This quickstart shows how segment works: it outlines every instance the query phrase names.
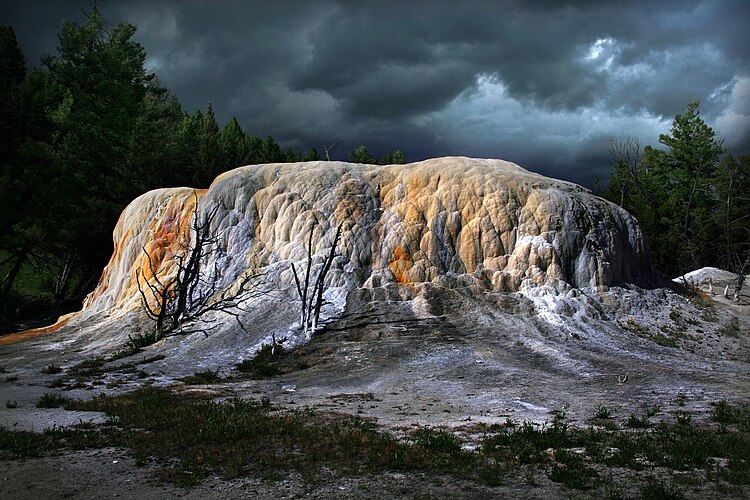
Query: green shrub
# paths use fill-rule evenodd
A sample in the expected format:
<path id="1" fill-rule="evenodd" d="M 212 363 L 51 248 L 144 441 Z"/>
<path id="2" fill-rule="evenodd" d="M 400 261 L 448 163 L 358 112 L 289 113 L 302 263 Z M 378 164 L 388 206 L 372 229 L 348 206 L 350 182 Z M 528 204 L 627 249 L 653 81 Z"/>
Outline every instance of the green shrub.
<path id="1" fill-rule="evenodd" d="M 685 411 L 678 411 L 675 415 L 677 425 L 685 426 L 690 425 L 692 421 L 692 417 L 691 414 Z"/>
<path id="2" fill-rule="evenodd" d="M 602 420 L 611 419 L 613 415 L 611 411 L 605 406 L 601 404 L 597 406 L 597 407 L 595 415 L 595 418 L 598 419 Z"/>
<path id="3" fill-rule="evenodd" d="M 67 373 L 71 375 L 90 376 L 100 374 L 106 361 L 104 357 L 96 357 L 87 359 L 67 369 Z"/>
<path id="4" fill-rule="evenodd" d="M 449 454 L 457 453 L 461 451 L 461 446 L 456 436 L 450 433 L 430 428 L 426 426 L 419 429 L 412 434 L 412 438 L 414 443 L 426 450 L 434 452 Z"/>
<path id="5" fill-rule="evenodd" d="M 46 374 L 56 374 L 62 372 L 63 370 L 62 368 L 54 364 L 51 364 L 47 366 L 43 368 L 42 367 L 41 373 Z"/>
<path id="6" fill-rule="evenodd" d="M 594 469 L 587 467 L 582 459 L 578 456 L 571 453 L 564 449 L 559 449 L 556 453 L 555 457 L 557 462 L 549 474 L 549 477 L 552 481 L 564 484 L 566 487 L 574 489 L 585 489 L 591 487 L 591 480 L 598 477 L 598 473 Z"/>
<path id="7" fill-rule="evenodd" d="M 36 405 L 37 408 L 55 408 L 63 406 L 68 400 L 64 397 L 56 394 L 46 393 L 39 399 Z"/>
<path id="8" fill-rule="evenodd" d="M 57 444 L 51 439 L 43 435 L 31 432 L 10 430 L 0 426 L 0 451 L 8 453 L 12 457 L 17 458 L 38 457 L 50 450 L 57 447 Z"/>
<path id="9" fill-rule="evenodd" d="M 739 319 L 735 317 L 729 322 L 721 327 L 717 332 L 720 335 L 728 336 L 733 337 L 739 337 L 740 331 Z"/>
<path id="10" fill-rule="evenodd" d="M 641 488 L 640 492 L 644 500 L 679 500 L 684 498 L 684 494 L 675 484 L 666 485 L 662 482 L 652 478 L 646 485 Z"/>
<path id="11" fill-rule="evenodd" d="M 733 407 L 729 404 L 727 400 L 724 399 L 712 404 L 713 408 L 711 414 L 712 419 L 721 424 L 732 424 L 737 422 L 737 413 Z"/>
<path id="12" fill-rule="evenodd" d="M 110 361 L 113 361 L 134 355 L 142 351 L 142 349 L 154 344 L 161 339 L 156 328 L 153 328 L 141 334 L 136 335 L 135 337 L 128 335 L 128 341 L 116 352 L 111 356 Z"/>
<path id="13" fill-rule="evenodd" d="M 263 344 L 258 352 L 252 358 L 244 360 L 234 366 L 238 371 L 249 374 L 252 378 L 269 378 L 282 373 L 280 368 L 275 363 L 280 359 L 282 352 L 282 348 L 278 343 L 274 350 L 272 344 Z"/>
<path id="14" fill-rule="evenodd" d="M 631 414 L 625 424 L 626 427 L 634 429 L 648 428 L 651 424 L 648 418 L 644 416 L 643 417 L 639 417 L 634 414 Z"/>
<path id="15" fill-rule="evenodd" d="M 218 382 L 222 380 L 218 373 L 219 370 L 213 371 L 206 369 L 206 370 L 194 373 L 195 374 L 177 379 L 188 385 L 194 385 L 209 384 Z"/>

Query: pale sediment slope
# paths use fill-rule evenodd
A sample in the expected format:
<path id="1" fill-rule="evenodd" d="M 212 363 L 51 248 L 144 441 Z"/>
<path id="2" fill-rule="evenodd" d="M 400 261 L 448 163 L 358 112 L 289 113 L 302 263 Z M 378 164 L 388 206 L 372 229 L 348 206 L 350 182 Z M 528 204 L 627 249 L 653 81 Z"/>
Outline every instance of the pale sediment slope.
<path id="1" fill-rule="evenodd" d="M 254 165 L 236 169 L 219 176 L 208 190 L 196 193 L 187 188 L 155 190 L 135 199 L 123 213 L 114 232 L 115 252 L 97 287 L 84 304 L 84 316 L 103 311 L 133 310 L 140 302 L 134 271 L 150 272 L 143 248 L 149 252 L 156 268 L 164 275 L 174 271 L 175 255 L 184 254 L 196 197 L 202 212 L 216 211 L 211 230 L 219 238 L 218 250 L 209 257 L 207 268 L 219 267 L 221 287 L 228 287 L 243 273 L 264 270 L 282 287 L 294 283 L 288 262 L 305 262 L 308 234 L 313 227 L 313 252 L 322 257 L 329 250 L 337 225 L 344 224 L 339 254 L 328 278 L 330 286 L 349 290 L 360 287 L 377 287 L 389 283 L 412 285 L 423 283 L 444 284 L 446 279 L 458 278 L 463 284 L 494 291 L 517 291 L 525 280 L 555 287 L 584 287 L 633 283 L 643 286 L 656 286 L 660 281 L 650 262 L 649 252 L 638 223 L 629 213 L 576 185 L 531 173 L 514 164 L 500 160 L 444 157 L 406 165 L 377 166 L 335 162 Z"/>

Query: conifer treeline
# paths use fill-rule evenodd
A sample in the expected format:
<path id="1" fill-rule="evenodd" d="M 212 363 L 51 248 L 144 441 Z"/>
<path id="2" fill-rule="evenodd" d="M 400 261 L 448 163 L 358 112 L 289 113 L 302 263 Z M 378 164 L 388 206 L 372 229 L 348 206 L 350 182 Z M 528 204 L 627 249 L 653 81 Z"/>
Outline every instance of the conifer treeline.
<path id="1" fill-rule="evenodd" d="M 649 241 L 653 259 L 658 269 L 668 277 L 673 278 L 696 269 L 709 266 L 718 267 L 743 275 L 750 272 L 750 157 L 746 155 L 737 158 L 726 152 L 723 142 L 700 116 L 698 101 L 688 105 L 684 113 L 676 115 L 669 134 L 661 134 L 659 139 L 662 149 L 646 146 L 642 149 L 640 143 L 634 139 L 612 140 L 611 147 L 614 167 L 606 197 L 623 207 L 637 217 Z"/>

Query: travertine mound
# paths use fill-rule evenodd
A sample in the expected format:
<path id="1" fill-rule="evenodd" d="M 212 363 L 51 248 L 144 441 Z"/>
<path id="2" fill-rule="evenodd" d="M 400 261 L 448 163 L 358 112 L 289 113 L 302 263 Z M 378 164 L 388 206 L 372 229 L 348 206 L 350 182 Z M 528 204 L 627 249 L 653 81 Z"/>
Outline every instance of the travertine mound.
<path id="1" fill-rule="evenodd" d="M 230 287 L 243 273 L 264 271 L 283 288 L 293 285 L 289 262 L 305 265 L 308 236 L 313 230 L 313 248 L 318 266 L 330 247 L 338 224 L 344 224 L 337 258 L 328 277 L 329 286 L 345 290 L 361 287 L 379 287 L 392 282 L 408 288 L 423 283 L 459 282 L 493 291 L 516 291 L 529 284 L 581 287 L 618 285 L 629 282 L 648 287 L 659 283 L 640 226 L 630 214 L 579 186 L 538 175 L 503 160 L 444 157 L 406 165 L 377 166 L 335 162 L 254 165 L 236 169 L 219 176 L 207 190 L 197 192 L 188 188 L 165 189 L 149 192 L 133 201 L 124 211 L 114 232 L 115 251 L 97 287 L 83 306 L 88 313 L 137 307 L 140 300 L 135 278 L 137 268 L 148 276 L 150 271 L 144 249 L 152 256 L 153 265 L 161 275 L 174 272 L 175 256 L 185 254 L 195 202 L 201 214 L 216 211 L 211 230 L 218 238 L 216 250 L 208 258 L 207 269 L 217 269 L 221 287 Z"/>

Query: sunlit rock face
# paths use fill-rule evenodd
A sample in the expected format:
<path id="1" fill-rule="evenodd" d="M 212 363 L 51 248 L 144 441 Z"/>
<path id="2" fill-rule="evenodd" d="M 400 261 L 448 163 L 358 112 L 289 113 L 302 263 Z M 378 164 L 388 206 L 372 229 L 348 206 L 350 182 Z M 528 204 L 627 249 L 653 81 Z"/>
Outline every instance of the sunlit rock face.
<path id="1" fill-rule="evenodd" d="M 311 229 L 315 265 L 320 266 L 331 245 L 337 226 L 343 225 L 337 256 L 327 280 L 329 286 L 345 290 L 394 286 L 408 289 L 427 283 L 457 283 L 490 291 L 514 291 L 536 284 L 561 288 L 617 285 L 627 283 L 650 286 L 659 284 L 640 226 L 629 213 L 576 185 L 531 173 L 514 164 L 500 160 L 445 157 L 404 165 L 377 166 L 335 162 L 254 165 L 236 169 L 219 176 L 207 190 L 197 192 L 187 188 L 165 189 L 149 192 L 133 201 L 123 213 L 114 232 L 115 251 L 95 291 L 86 300 L 83 314 L 138 307 L 140 299 L 136 282 L 136 271 L 149 278 L 152 268 L 162 277 L 174 273 L 176 256 L 185 255 L 190 236 L 190 223 L 197 201 L 199 213 L 215 213 L 210 229 L 217 238 L 216 249 L 206 258 L 205 269 L 218 270 L 215 277 L 225 289 L 245 273 L 263 272 L 280 287 L 290 289 L 294 282 L 289 262 L 302 267 L 307 263 L 307 244 Z"/>

